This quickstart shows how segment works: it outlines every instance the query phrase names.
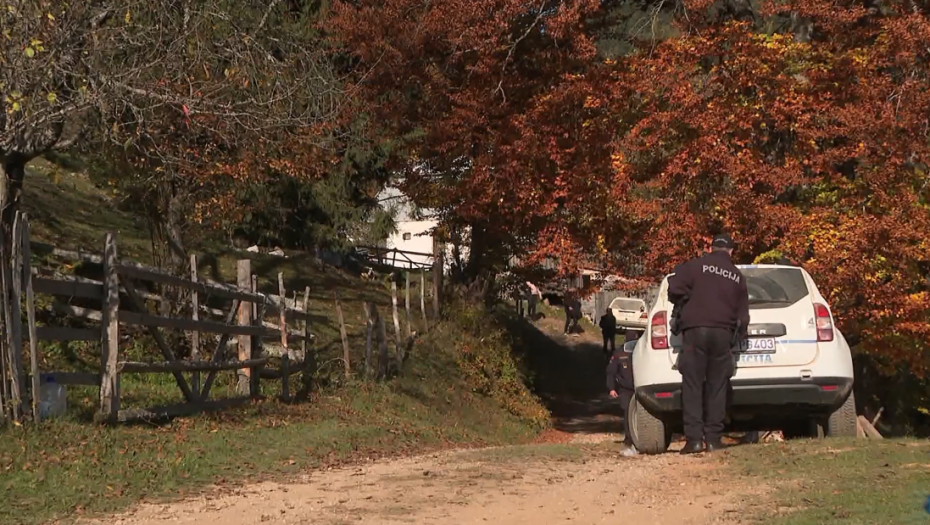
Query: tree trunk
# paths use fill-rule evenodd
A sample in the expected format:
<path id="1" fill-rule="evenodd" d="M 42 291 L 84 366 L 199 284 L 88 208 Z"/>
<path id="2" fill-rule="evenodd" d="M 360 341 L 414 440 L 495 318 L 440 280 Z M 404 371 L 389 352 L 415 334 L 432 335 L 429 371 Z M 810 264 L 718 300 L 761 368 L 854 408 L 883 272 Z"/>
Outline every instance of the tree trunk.
<path id="1" fill-rule="evenodd" d="M 15 214 L 19 209 L 25 172 L 26 159 L 19 157 L 15 153 L 3 159 L 0 165 L 0 225 L 8 246 L 12 239 L 12 230 Z"/>
<path id="2" fill-rule="evenodd" d="M 459 226 L 452 226 L 451 231 L 450 239 L 452 247 L 452 260 L 450 263 L 450 277 L 453 284 L 466 284 L 465 273 L 465 265 L 462 259 L 462 255 L 463 235 Z"/>
<path id="3" fill-rule="evenodd" d="M 0 266 L 0 297 L 4 306 L 10 304 L 10 297 L 12 290 L 10 284 L 12 235 L 15 216 L 20 205 L 26 160 L 14 154 L 7 157 L 0 162 Z M 12 392 L 5 382 L 23 371 L 17 368 L 20 359 L 12 353 L 14 348 L 12 336 L 10 328 L 12 319 L 7 308 L 2 308 L 2 316 L 0 321 L 4 335 L 4 340 L 0 348 L 5 353 L 4 372 L 8 377 L 3 378 L 4 387 L 3 398 L 9 403 Z M 14 409 L 14 417 L 18 416 L 19 409 Z"/>
<path id="4" fill-rule="evenodd" d="M 148 211 L 153 240 L 153 253 L 156 265 L 163 267 L 173 272 L 178 272 L 187 266 L 188 255 L 186 251 L 184 238 L 185 222 L 184 198 L 172 180 L 159 181 L 155 190 L 155 203 Z"/>
<path id="5" fill-rule="evenodd" d="M 183 218 L 183 204 L 180 197 L 173 191 L 168 198 L 165 229 L 166 237 L 166 241 L 168 246 L 169 262 L 174 270 L 184 266 L 187 256 L 183 232 L 185 226 Z"/>

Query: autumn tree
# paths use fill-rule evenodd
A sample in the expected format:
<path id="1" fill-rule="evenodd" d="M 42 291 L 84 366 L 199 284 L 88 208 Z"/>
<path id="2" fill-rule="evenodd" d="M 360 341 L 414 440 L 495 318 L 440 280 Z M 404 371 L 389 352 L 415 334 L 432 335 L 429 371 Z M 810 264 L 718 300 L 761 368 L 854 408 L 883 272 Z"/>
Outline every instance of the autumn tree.
<path id="1" fill-rule="evenodd" d="M 614 142 L 614 184 L 617 202 L 628 211 L 628 220 L 643 227 L 646 266 L 658 274 L 700 250 L 707 235 L 720 229 L 734 232 L 741 241 L 740 257 L 747 262 L 786 256 L 807 267 L 832 303 L 845 333 L 860 351 L 882 356 L 892 363 L 906 363 L 913 371 L 924 375 L 930 362 L 927 281 L 930 256 L 927 162 L 930 154 L 927 131 L 930 112 L 930 51 L 926 46 L 930 23 L 926 10 L 902 3 L 870 7 L 852 1 L 843 5 L 807 0 L 787 5 L 766 2 L 754 17 L 721 17 L 709 11 L 709 3 L 685 3 L 690 16 L 680 21 L 684 35 L 612 65 L 604 102 L 625 119 Z M 803 19 L 804 32 L 776 22 Z"/>
<path id="2" fill-rule="evenodd" d="M 925 2 L 826 2 L 822 0 L 753 3 L 694 1 L 636 4 L 629 2 L 445 2 L 441 4 L 396 1 L 339 3 L 333 25 L 347 54 L 373 68 L 370 75 L 356 79 L 371 112 L 405 139 L 413 160 L 398 165 L 406 177 L 405 189 L 420 204 L 441 209 L 444 224 L 473 227 L 473 257 L 511 251 L 531 262 L 554 256 L 569 268 L 593 257 L 622 274 L 660 277 L 677 263 L 702 251 L 713 232 L 729 229 L 740 241 L 738 257 L 744 262 L 791 259 L 809 270 L 831 302 L 841 328 L 860 354 L 873 356 L 891 371 L 900 368 L 923 376 L 930 365 L 928 275 L 930 271 L 930 181 L 927 177 L 930 142 L 930 14 Z"/>
<path id="3" fill-rule="evenodd" d="M 328 27 L 348 59 L 366 74 L 355 77 L 356 93 L 367 103 L 364 110 L 406 148 L 391 167 L 400 174 L 402 190 L 419 206 L 437 210 L 445 232 L 470 231 L 470 260 L 465 263 L 464 277 L 472 280 L 486 273 L 495 262 L 505 261 L 508 255 L 537 240 L 539 230 L 554 222 L 553 216 L 561 213 L 559 201 L 574 198 L 563 193 L 566 170 L 593 183 L 607 171 L 587 171 L 581 154 L 549 155 L 572 141 L 572 137 L 553 137 L 544 130 L 530 130 L 534 112 L 555 92 L 559 96 L 584 100 L 584 87 L 576 87 L 577 79 L 595 55 L 595 46 L 584 30 L 586 14 L 598 9 L 598 0 L 524 2 L 516 0 L 467 0 L 425 3 L 409 0 L 380 1 L 336 2 Z M 609 158 L 609 135 L 601 146 L 593 146 Z M 563 113 L 557 117 L 581 124 L 579 116 Z"/>
<path id="4" fill-rule="evenodd" d="M 270 151 L 282 136 L 309 135 L 336 113 L 341 91 L 308 16 L 317 2 L 190 0 L 147 2 L 136 0 L 86 0 L 66 3 L 30 0 L 10 0 L 0 15 L 3 36 L 0 40 L 0 91 L 5 109 L 0 116 L 0 157 L 3 169 L 0 192 L 4 223 L 8 226 L 21 193 L 25 163 L 44 152 L 83 144 L 99 154 L 104 146 L 112 154 L 122 153 L 124 175 L 155 188 L 166 200 L 165 217 L 180 216 L 184 193 L 200 184 L 195 175 L 202 167 L 255 154 L 259 136 Z M 177 225 L 172 225 L 166 234 L 171 237 Z"/>

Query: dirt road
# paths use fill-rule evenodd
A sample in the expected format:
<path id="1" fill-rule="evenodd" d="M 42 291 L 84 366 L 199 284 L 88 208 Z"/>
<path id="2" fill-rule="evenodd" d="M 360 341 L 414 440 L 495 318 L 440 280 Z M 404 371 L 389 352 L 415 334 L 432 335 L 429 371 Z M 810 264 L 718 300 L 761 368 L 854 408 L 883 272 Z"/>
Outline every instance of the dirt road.
<path id="1" fill-rule="evenodd" d="M 109 524 L 184 524 L 207 523 L 238 525 L 265 523 L 331 525 L 358 524 L 499 524 L 503 525 L 569 523 L 591 524 L 610 523 L 640 524 L 665 523 L 700 525 L 719 523 L 736 523 L 741 497 L 722 477 L 718 464 L 709 459 L 682 458 L 676 455 L 627 459 L 567 446 L 543 446 L 537 455 L 524 448 L 452 453 L 369 465 L 358 468 L 311 473 L 299 482 L 287 485 L 261 484 L 230 493 L 176 504 L 141 507 L 131 515 L 105 522 Z M 571 449 L 595 458 L 564 457 Z"/>
<path id="2" fill-rule="evenodd" d="M 286 485 L 267 483 L 175 504 L 142 506 L 129 514 L 97 523 L 134 525 L 214 523 L 226 525 L 240 525 L 264 523 L 332 525 L 355 524 L 498 524 L 503 525 L 569 523 L 589 524 L 612 523 L 637 524 L 668 523 L 702 525 L 721 523 L 740 523 L 738 510 L 749 491 L 737 481 L 727 476 L 719 460 L 668 454 L 656 457 L 618 458 L 620 418 L 618 408 L 602 393 L 603 361 L 599 340 L 590 334 L 565 337 L 557 334 L 561 326 L 556 319 L 544 319 L 529 330 L 537 349 L 531 360 L 538 375 L 537 385 L 553 412 L 558 435 L 566 438 L 562 444 L 543 444 L 509 448 L 445 453 L 335 470 L 312 472 Z"/>

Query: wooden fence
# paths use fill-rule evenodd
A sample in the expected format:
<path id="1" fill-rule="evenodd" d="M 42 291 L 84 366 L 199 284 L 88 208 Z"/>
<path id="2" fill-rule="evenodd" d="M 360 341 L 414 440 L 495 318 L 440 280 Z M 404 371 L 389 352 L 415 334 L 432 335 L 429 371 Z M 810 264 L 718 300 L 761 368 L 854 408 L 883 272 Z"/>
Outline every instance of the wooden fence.
<path id="1" fill-rule="evenodd" d="M 282 273 L 278 275 L 278 295 L 258 293 L 256 276 L 251 273 L 250 260 L 238 260 L 236 286 L 198 278 L 196 257 L 191 255 L 189 279 L 119 258 L 116 237 L 108 234 L 101 254 L 71 251 L 30 241 L 28 216 L 18 213 L 14 226 L 14 235 L 9 264 L 4 260 L 2 277 L 4 336 L 0 362 L 0 418 L 21 422 L 28 413 L 37 421 L 41 418 L 38 402 L 40 382 L 51 376 L 60 384 L 99 386 L 99 411 L 95 419 L 105 422 L 159 419 L 238 405 L 260 396 L 260 379 L 281 380 L 281 399 L 292 400 L 290 378 L 294 373 L 307 371 L 314 361 L 312 342 L 309 286 L 289 302 Z M 181 404 L 141 409 L 121 408 L 121 374 L 171 373 L 185 401 Z M 99 372 L 90 373 L 40 371 L 39 341 L 88 341 L 101 343 Z M 30 263 L 34 252 L 102 267 L 102 280 L 62 275 L 42 276 Z M 387 345 L 383 322 L 374 305 L 365 305 L 368 333 L 364 364 L 366 373 L 373 375 L 372 336 L 375 331 L 380 351 L 377 377 L 387 375 Z M 126 361 L 120 350 L 120 335 L 143 330 L 153 338 L 160 357 L 156 362 Z M 162 305 L 165 296 L 147 292 L 143 284 L 188 291 L 190 316 L 186 317 L 155 312 L 148 307 L 149 300 Z M 52 308 L 60 315 L 87 323 L 99 323 L 99 328 L 78 328 L 36 325 L 36 295 L 53 296 Z M 415 332 L 410 327 L 410 277 L 408 273 L 405 303 L 408 319 L 406 337 L 402 337 L 398 314 L 397 281 L 392 281 L 393 319 L 400 363 Z M 237 371 L 236 398 L 211 399 L 211 389 L 221 371 Z M 179 360 L 161 329 L 172 329 L 190 333 L 190 357 Z M 340 326 L 345 374 L 351 374 L 349 345 L 339 295 L 332 293 Z M 280 349 L 280 367 L 271 369 L 265 345 L 269 339 Z M 204 334 L 214 334 L 218 341 L 207 359 Z M 421 274 L 420 306 L 425 324 L 425 277 Z M 28 374 L 22 360 L 24 339 L 28 341 Z M 26 333 L 23 329 L 22 304 L 26 309 Z M 215 309 L 218 302 L 228 306 Z"/>
<path id="2" fill-rule="evenodd" d="M 358 248 L 360 255 L 366 258 L 368 262 L 397 269 L 411 269 L 428 270 L 434 267 L 434 254 L 428 253 L 407 251 L 391 248 L 366 246 Z"/>

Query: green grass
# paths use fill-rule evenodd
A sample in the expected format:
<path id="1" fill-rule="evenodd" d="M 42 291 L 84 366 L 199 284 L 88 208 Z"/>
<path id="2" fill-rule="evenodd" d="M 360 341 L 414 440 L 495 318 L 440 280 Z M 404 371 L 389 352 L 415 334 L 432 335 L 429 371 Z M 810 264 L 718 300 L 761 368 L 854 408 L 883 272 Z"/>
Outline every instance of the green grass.
<path id="1" fill-rule="evenodd" d="M 38 523 L 81 515 L 119 511 L 140 500 L 158 500 L 191 495 L 215 485 L 254 482 L 273 475 L 277 479 L 323 465 L 456 446 L 494 446 L 527 442 L 535 437 L 539 426 L 509 414 L 490 398 L 474 394 L 457 372 L 455 343 L 417 348 L 403 375 L 388 383 L 352 382 L 341 388 L 319 392 L 312 403 L 291 406 L 265 400 L 242 409 L 178 420 L 161 427 L 141 425 L 108 428 L 90 425 L 73 419 L 46 423 L 37 429 L 29 426 L 12 429 L 0 435 L 0 523 Z"/>
<path id="2" fill-rule="evenodd" d="M 546 411 L 524 388 L 505 403 L 499 395 L 523 385 L 488 369 L 491 386 L 476 387 L 474 366 L 466 375 L 461 358 L 465 343 L 507 364 L 509 348 L 489 348 L 486 329 L 502 330 L 488 314 L 475 313 L 473 328 L 431 320 L 430 333 L 416 341 L 401 375 L 384 384 L 343 378 L 342 347 L 333 296 L 338 292 L 345 315 L 353 372 L 361 369 L 365 337 L 364 301 L 376 304 L 386 323 L 390 352 L 394 354 L 389 287 L 382 282 L 367 282 L 334 268 L 320 266 L 307 255 L 295 254 L 286 259 L 234 251 L 220 247 L 206 247 L 198 251 L 202 276 L 232 283 L 237 259 L 250 258 L 262 291 L 277 293 L 277 274 L 282 271 L 289 291 L 311 286 L 312 332 L 317 336 L 312 348 L 320 365 L 316 373 L 318 389 L 308 403 L 289 405 L 273 401 L 281 386 L 279 381 L 262 381 L 265 400 L 240 409 L 179 419 L 163 426 L 146 425 L 103 427 L 88 423 L 98 404 L 97 388 L 69 387 L 69 414 L 60 421 L 0 429 L 0 523 L 38 523 L 123 510 L 141 500 L 161 500 L 192 495 L 215 486 L 286 477 L 313 467 L 456 446 L 494 446 L 527 442 L 537 435 Z M 32 239 L 65 248 L 100 252 L 106 231 L 117 232 L 120 256 L 151 265 L 150 241 L 143 223 L 116 208 L 115 203 L 85 177 L 44 162 L 33 165 L 25 183 L 24 209 L 31 214 Z M 122 406 L 133 408 L 180 402 L 181 394 L 170 375 L 125 375 L 120 378 Z M 97 370 L 99 343 L 43 344 L 40 349 L 41 371 Z M 149 336 L 136 334 L 120 346 L 124 359 L 161 360 Z M 233 373 L 219 374 L 211 398 L 232 396 Z M 423 331 L 417 288 L 413 288 L 413 329 Z M 58 261 L 34 260 L 34 264 L 52 266 L 67 271 Z M 40 296 L 37 304 L 45 310 L 51 298 Z M 402 329 L 407 326 L 400 295 Z M 292 392 L 298 388 L 298 377 L 293 377 Z"/>
<path id="3" fill-rule="evenodd" d="M 825 523 L 850 525 L 911 524 L 926 524 L 930 517 L 922 508 L 930 492 L 930 444 L 926 441 L 891 440 L 832 440 L 828 441 L 793 441 L 786 444 L 771 444 L 733 448 L 727 455 L 727 462 L 740 473 L 748 477 L 743 481 L 766 484 L 765 495 L 760 496 L 756 520 L 767 525 L 817 525 Z"/>

